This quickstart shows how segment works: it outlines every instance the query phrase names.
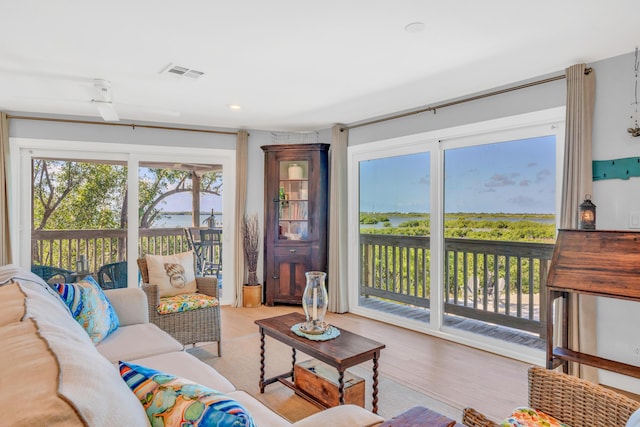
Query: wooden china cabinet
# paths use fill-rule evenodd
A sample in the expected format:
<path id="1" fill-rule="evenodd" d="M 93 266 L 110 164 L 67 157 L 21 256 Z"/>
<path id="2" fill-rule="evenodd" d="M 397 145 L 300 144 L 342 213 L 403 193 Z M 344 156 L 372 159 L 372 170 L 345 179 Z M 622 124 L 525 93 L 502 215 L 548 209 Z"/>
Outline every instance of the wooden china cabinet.
<path id="1" fill-rule="evenodd" d="M 305 272 L 310 271 L 326 271 L 327 255 L 328 179 L 328 154 L 329 144 L 289 144 L 285 145 L 267 145 L 261 147 L 265 153 L 265 187 L 264 280 L 267 306 L 272 306 L 276 303 L 300 304 L 306 283 Z"/>

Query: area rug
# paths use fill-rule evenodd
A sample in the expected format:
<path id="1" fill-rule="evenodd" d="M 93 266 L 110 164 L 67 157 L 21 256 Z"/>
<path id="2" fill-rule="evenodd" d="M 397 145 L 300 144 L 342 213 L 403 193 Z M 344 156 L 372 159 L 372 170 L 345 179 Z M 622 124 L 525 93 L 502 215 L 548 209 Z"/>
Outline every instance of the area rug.
<path id="1" fill-rule="evenodd" d="M 213 367 L 233 383 L 237 389 L 245 391 L 291 422 L 297 421 L 321 410 L 319 407 L 296 395 L 292 390 L 280 383 L 275 383 L 267 386 L 264 393 L 260 393 L 258 383 L 260 375 L 260 338 L 258 332 L 223 342 L 222 349 L 222 357 L 217 357 L 217 344 L 204 344 L 186 350 Z M 382 375 L 379 375 L 378 412 L 383 418 L 388 419 L 414 406 L 424 406 L 456 420 L 461 421 L 462 410 L 408 387 Z M 266 365 L 266 378 L 274 376 L 291 370 L 292 358 L 291 348 L 267 337 L 265 349 Z M 368 362 L 349 369 L 348 371 L 365 379 L 365 407 L 370 410 L 372 406 L 372 363 Z M 297 362 L 310 359 L 312 357 L 297 351 Z"/>

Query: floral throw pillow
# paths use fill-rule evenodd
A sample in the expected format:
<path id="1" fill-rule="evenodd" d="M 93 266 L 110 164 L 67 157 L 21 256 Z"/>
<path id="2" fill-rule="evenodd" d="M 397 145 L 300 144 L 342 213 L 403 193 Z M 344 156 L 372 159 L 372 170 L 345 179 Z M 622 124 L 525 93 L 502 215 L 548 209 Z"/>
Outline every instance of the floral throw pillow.
<path id="1" fill-rule="evenodd" d="M 62 299 L 69 308 L 74 319 L 83 327 L 90 337 L 94 344 L 98 344 L 119 327 L 119 320 L 117 315 L 98 283 L 90 276 L 77 283 L 59 284 L 52 285 Z"/>
<path id="2" fill-rule="evenodd" d="M 544 413 L 544 412 L 531 408 L 525 407 L 519 407 L 514 410 L 511 415 L 500 424 L 501 427 L 570 427 L 570 426 L 557 420 L 553 417 Z"/>
<path id="3" fill-rule="evenodd" d="M 120 361 L 119 366 L 121 376 L 141 402 L 153 427 L 182 427 L 189 426 L 212 427 L 255 427 L 255 423 L 250 415 L 242 405 L 223 393 L 178 377 L 138 365 Z"/>

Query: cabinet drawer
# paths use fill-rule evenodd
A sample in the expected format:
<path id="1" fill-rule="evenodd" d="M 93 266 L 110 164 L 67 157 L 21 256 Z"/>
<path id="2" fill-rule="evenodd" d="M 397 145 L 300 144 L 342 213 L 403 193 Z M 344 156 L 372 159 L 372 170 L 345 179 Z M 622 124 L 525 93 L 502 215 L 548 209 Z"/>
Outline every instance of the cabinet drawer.
<path id="1" fill-rule="evenodd" d="M 274 249 L 274 255 L 277 257 L 289 256 L 306 257 L 311 255 L 311 248 L 308 246 L 276 246 Z"/>

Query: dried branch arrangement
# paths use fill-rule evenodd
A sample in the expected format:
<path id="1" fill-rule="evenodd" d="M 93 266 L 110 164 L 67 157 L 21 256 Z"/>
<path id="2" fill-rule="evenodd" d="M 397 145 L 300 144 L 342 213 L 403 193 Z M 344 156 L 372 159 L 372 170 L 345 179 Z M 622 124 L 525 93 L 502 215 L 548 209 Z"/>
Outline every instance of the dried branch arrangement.
<path id="1" fill-rule="evenodd" d="M 249 216 L 245 215 L 243 219 L 242 229 L 244 253 L 248 272 L 248 285 L 252 286 L 259 285 L 257 275 L 256 273 L 259 253 L 259 227 L 257 213 Z"/>

